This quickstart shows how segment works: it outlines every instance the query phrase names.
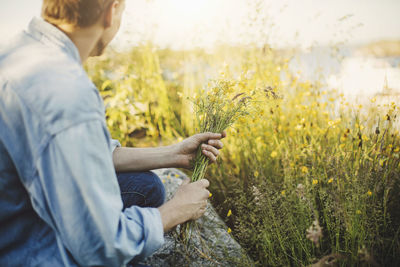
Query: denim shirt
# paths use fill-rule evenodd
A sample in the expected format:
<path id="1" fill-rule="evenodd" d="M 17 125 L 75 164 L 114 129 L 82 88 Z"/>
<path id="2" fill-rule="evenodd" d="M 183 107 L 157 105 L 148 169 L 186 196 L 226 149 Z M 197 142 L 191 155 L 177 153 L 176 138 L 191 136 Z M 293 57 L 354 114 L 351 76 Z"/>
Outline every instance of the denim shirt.
<path id="1" fill-rule="evenodd" d="M 133 259 L 140 260 L 156 251 L 164 242 L 161 218 L 158 209 L 133 206 L 122 211 L 123 206 L 111 154 L 117 142 L 111 140 L 105 121 L 104 104 L 97 90 L 83 69 L 78 51 L 73 42 L 61 31 L 41 19 L 34 18 L 28 28 L 9 44 L 0 48 L 0 266 L 123 266 Z"/>

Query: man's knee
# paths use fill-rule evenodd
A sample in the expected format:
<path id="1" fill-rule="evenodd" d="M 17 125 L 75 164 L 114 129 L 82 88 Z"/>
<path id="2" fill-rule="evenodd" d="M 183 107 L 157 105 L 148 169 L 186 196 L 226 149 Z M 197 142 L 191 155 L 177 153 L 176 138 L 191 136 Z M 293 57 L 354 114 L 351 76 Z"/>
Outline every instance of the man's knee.
<path id="1" fill-rule="evenodd" d="M 120 187 L 122 200 L 125 208 L 129 207 L 133 205 L 144 207 L 159 207 L 164 203 L 166 195 L 165 189 L 163 184 L 160 179 L 155 173 L 149 171 L 147 172 L 140 172 L 124 173 L 118 174 L 118 180 Z"/>
<path id="2" fill-rule="evenodd" d="M 152 207 L 158 207 L 162 205 L 165 202 L 166 194 L 165 188 L 160 178 L 155 173 L 151 172 L 147 172 L 145 173 L 149 176 L 149 180 L 151 180 L 152 187 L 150 191 L 151 191 L 150 196 L 149 194 L 148 204 Z"/>

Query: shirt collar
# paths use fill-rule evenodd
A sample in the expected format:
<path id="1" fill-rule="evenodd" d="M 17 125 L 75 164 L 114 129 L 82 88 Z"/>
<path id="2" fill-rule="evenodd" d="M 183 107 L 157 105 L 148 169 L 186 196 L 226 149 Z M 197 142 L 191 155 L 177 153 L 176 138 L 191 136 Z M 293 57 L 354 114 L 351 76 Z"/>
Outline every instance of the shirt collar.
<path id="1" fill-rule="evenodd" d="M 34 17 L 31 21 L 28 28 L 28 33 L 38 40 L 43 41 L 47 43 L 51 43 L 59 47 L 65 51 L 68 55 L 72 57 L 80 63 L 81 63 L 80 55 L 78 49 L 69 37 L 63 32 L 56 27 L 51 24 L 40 18 Z"/>

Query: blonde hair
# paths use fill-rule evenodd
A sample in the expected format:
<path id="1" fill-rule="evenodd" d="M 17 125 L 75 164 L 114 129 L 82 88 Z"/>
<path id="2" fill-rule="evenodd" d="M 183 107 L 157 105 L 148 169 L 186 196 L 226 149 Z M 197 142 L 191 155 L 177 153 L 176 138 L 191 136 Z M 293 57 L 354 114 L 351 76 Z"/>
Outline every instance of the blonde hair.
<path id="1" fill-rule="evenodd" d="M 87 27 L 95 24 L 100 17 L 106 7 L 111 4 L 115 0 L 43 0 L 42 11 L 42 17 L 47 21 L 53 24 L 58 24 L 65 23 L 81 28 Z"/>

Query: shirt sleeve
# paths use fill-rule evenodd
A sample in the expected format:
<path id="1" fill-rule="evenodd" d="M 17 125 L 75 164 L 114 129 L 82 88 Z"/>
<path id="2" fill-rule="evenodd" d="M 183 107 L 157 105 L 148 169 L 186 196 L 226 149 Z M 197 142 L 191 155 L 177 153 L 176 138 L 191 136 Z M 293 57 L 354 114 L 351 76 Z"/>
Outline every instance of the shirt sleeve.
<path id="1" fill-rule="evenodd" d="M 112 139 L 110 140 L 111 150 L 113 153 L 116 148 L 117 147 L 121 147 L 121 144 L 118 140 Z"/>
<path id="2" fill-rule="evenodd" d="M 133 206 L 122 211 L 123 204 L 120 196 L 120 192 L 110 153 L 110 142 L 108 131 L 100 120 L 94 120 L 73 126 L 55 135 L 41 154 L 37 162 L 38 177 L 30 187 L 33 206 L 38 213 L 53 229 L 65 247 L 79 264 L 83 266 L 121 266 L 133 259 L 143 259 L 157 250 L 164 242 L 162 221 L 158 209 Z"/>

